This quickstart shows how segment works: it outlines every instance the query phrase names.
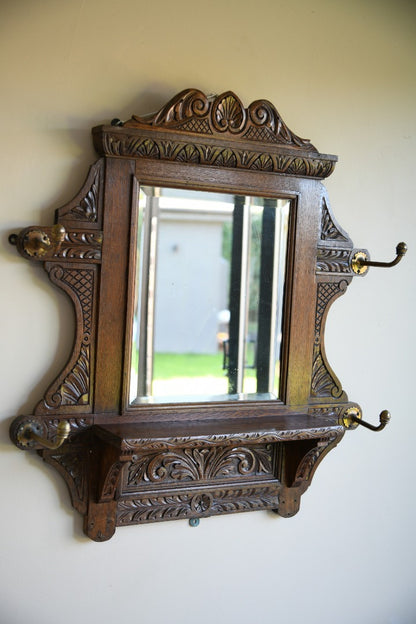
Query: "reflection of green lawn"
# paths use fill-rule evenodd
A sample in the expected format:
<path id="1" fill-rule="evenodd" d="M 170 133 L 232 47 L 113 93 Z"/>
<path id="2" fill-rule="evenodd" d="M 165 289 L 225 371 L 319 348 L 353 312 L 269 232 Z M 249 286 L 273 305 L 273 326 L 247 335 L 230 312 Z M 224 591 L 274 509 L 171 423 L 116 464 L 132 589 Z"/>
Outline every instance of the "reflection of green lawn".
<path id="1" fill-rule="evenodd" d="M 177 353 L 154 353 L 154 379 L 170 379 L 180 377 L 185 377 L 189 378 L 196 377 L 212 376 L 217 377 L 226 377 L 226 371 L 222 369 L 223 361 L 223 353 L 213 354 L 199 354 L 191 353 L 187 354 Z M 255 377 L 255 369 L 246 369 L 244 376 Z"/>
<path id="2" fill-rule="evenodd" d="M 198 394 L 226 394 L 228 383 L 226 371 L 222 369 L 223 359 L 222 353 L 214 354 L 200 354 L 154 353 L 153 395 Z M 252 379 L 246 379 L 251 388 L 245 388 L 245 392 L 254 392 L 255 378 L 255 369 L 245 369 L 246 376 Z"/>

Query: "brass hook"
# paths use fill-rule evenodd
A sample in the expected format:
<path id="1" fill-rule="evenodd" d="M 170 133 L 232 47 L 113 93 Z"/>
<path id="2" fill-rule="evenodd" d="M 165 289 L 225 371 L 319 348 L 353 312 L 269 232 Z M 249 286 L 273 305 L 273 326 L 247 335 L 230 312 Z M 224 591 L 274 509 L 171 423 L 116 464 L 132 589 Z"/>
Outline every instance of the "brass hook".
<path id="1" fill-rule="evenodd" d="M 368 269 L 369 266 L 385 268 L 389 268 L 394 266 L 399 263 L 407 251 L 407 246 L 405 242 L 400 242 L 396 247 L 396 258 L 390 262 L 380 262 L 372 261 L 368 260 L 366 253 L 361 251 L 355 253 L 351 261 L 351 267 L 354 273 L 359 274 L 359 275 L 365 273 Z"/>
<path id="2" fill-rule="evenodd" d="M 23 422 L 16 432 L 16 438 L 18 445 L 22 448 L 29 448 L 37 444 L 51 450 L 56 450 L 61 446 L 68 437 L 71 429 L 70 424 L 67 420 L 62 420 L 57 424 L 56 441 L 52 442 L 45 438 L 39 435 L 40 429 L 39 424 L 33 421 Z"/>
<path id="3" fill-rule="evenodd" d="M 380 425 L 376 426 L 362 420 L 361 413 L 359 409 L 355 407 L 352 407 L 347 409 L 343 417 L 343 423 L 346 428 L 352 428 L 353 424 L 361 425 L 373 431 L 381 431 L 387 425 L 391 418 L 390 412 L 388 410 L 384 410 L 380 413 L 379 418 Z"/>

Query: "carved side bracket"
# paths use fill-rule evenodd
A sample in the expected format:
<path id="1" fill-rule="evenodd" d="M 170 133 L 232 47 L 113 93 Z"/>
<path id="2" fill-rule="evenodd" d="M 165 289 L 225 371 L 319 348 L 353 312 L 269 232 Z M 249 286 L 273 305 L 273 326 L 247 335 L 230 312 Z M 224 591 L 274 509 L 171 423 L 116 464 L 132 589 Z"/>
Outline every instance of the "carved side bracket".
<path id="1" fill-rule="evenodd" d="M 66 366 L 50 386 L 34 411 L 37 421 L 41 423 L 42 434 L 49 440 L 55 436 L 54 423 L 58 422 L 57 418 L 45 418 L 48 414 L 71 419 L 77 414 L 83 414 L 82 422 L 89 420 L 85 415 L 93 411 L 93 399 L 97 302 L 97 296 L 103 235 L 100 226 L 102 219 L 102 191 L 104 179 L 104 161 L 101 159 L 92 166 L 83 187 L 73 200 L 56 212 L 56 224 L 50 227 L 32 226 L 23 230 L 12 238 L 22 256 L 30 260 L 42 261 L 51 281 L 68 295 L 74 307 L 76 324 L 73 349 Z"/>
<path id="2" fill-rule="evenodd" d="M 92 391 L 95 339 L 95 326 L 94 319 L 95 315 L 97 280 L 97 269 L 95 265 L 88 266 L 81 264 L 62 265 L 55 263 L 47 263 L 45 267 L 49 274 L 50 279 L 67 293 L 74 305 L 76 316 L 76 334 L 74 347 L 72 355 L 66 367 L 48 389 L 43 399 L 38 405 L 35 411 L 36 414 L 46 414 L 51 410 L 58 413 L 65 413 L 78 412 L 87 413 L 92 410 L 92 404 L 93 400 Z"/>
<path id="3" fill-rule="evenodd" d="M 354 253 L 353 244 L 347 233 L 340 226 L 334 217 L 325 191 L 321 201 L 321 217 L 320 232 L 317 249 L 316 273 L 317 279 L 317 299 L 315 317 L 315 336 L 313 354 L 311 389 L 311 402 L 332 401 L 343 402 L 347 401 L 347 396 L 343 390 L 340 382 L 331 368 L 327 360 L 324 343 L 324 327 L 329 308 L 335 300 L 345 292 L 354 274 L 351 265 L 351 261 Z"/>
<path id="4" fill-rule="evenodd" d="M 298 443 L 295 449 L 284 446 L 281 451 L 280 466 L 280 470 L 279 475 L 282 482 L 282 486 L 279 499 L 279 507 L 275 512 L 284 517 L 291 517 L 298 512 L 302 495 L 310 485 L 314 474 L 318 466 L 328 452 L 334 448 L 342 438 L 344 434 L 344 430 L 340 428 L 324 436 L 314 443 L 309 442 L 303 443 Z"/>
<path id="5" fill-rule="evenodd" d="M 347 400 L 347 396 L 343 391 L 340 383 L 329 365 L 326 357 L 323 336 L 323 328 L 330 304 L 337 298 L 344 293 L 348 285 L 347 279 L 340 282 L 319 282 L 317 288 L 317 302 L 315 322 L 315 340 L 314 344 L 311 389 L 311 398 L 320 400 L 325 399 L 335 399 L 343 402 Z"/>

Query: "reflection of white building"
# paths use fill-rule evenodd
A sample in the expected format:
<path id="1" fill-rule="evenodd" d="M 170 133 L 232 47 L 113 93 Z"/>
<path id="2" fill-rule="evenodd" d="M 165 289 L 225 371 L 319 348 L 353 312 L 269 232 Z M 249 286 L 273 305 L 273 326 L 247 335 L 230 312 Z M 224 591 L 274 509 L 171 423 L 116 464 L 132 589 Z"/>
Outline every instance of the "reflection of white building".
<path id="1" fill-rule="evenodd" d="M 187 353 L 211 354 L 217 352 L 218 313 L 228 306 L 228 282 L 229 262 L 222 257 L 223 227 L 225 222 L 231 222 L 231 210 L 221 211 L 180 208 L 180 202 L 176 198 L 175 207 L 164 207 L 163 196 L 160 201 L 157 252 L 155 334 L 155 352 Z"/>

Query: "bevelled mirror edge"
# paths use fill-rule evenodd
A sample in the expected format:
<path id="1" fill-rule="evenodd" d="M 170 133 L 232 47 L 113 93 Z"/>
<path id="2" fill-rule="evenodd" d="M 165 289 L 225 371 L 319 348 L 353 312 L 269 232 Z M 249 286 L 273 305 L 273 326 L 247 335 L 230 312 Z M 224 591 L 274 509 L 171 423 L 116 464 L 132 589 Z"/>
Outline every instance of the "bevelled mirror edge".
<path id="1" fill-rule="evenodd" d="M 133 290 L 135 303 L 132 339 L 132 360 L 130 390 L 130 404 L 235 400 L 262 400 L 278 398 L 281 328 L 287 241 L 289 225 L 289 200 L 278 197 L 274 199 L 225 193 L 193 191 L 143 185 L 138 187 L 139 198 L 137 224 L 136 249 L 132 250 L 131 258 L 142 258 L 137 264 Z"/>

